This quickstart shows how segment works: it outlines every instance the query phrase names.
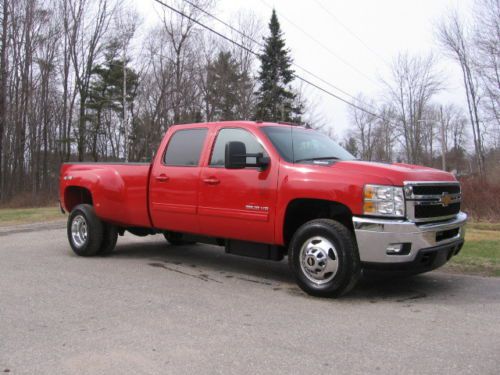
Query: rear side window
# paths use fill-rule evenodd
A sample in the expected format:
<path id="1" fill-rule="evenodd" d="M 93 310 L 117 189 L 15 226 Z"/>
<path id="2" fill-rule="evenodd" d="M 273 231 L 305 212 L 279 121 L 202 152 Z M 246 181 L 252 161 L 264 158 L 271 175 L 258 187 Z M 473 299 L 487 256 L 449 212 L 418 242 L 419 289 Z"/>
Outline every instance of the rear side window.
<path id="1" fill-rule="evenodd" d="M 254 135 L 245 130 L 236 128 L 224 128 L 219 131 L 212 153 L 209 165 L 213 167 L 223 167 L 225 164 L 225 147 L 228 142 L 235 141 L 239 141 L 244 143 L 246 147 L 246 153 L 249 154 L 262 153 L 266 156 L 268 155 L 263 148 L 258 142 Z M 256 163 L 256 157 L 247 157 L 247 163 L 252 164 Z"/>
<path id="2" fill-rule="evenodd" d="M 207 128 L 200 128 L 198 129 L 193 129 L 179 130 L 174 133 L 169 142 L 164 157 L 164 164 L 170 166 L 196 166 L 198 165 L 202 149 L 207 132 Z"/>

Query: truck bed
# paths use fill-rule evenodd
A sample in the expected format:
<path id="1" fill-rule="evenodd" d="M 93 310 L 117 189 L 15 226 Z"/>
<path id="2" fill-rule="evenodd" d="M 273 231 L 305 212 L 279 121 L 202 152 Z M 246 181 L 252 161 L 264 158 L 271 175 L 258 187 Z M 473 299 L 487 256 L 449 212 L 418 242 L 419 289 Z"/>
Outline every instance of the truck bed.
<path id="1" fill-rule="evenodd" d="M 103 220 L 117 224 L 141 227 L 151 227 L 151 223 L 148 210 L 148 188 L 150 168 L 150 163 L 84 163 L 64 163 L 61 169 L 60 181 L 60 192 L 66 191 L 65 196 L 59 197 L 65 210 L 72 211 L 72 195 L 82 194 L 82 186 L 92 193 L 92 201 L 96 214 Z"/>

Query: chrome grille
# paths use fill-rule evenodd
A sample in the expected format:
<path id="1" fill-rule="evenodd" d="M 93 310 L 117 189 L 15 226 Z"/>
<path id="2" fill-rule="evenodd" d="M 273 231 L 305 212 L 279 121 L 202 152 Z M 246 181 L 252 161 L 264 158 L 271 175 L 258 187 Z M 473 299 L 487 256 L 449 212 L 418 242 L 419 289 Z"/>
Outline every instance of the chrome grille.
<path id="1" fill-rule="evenodd" d="M 423 222 L 443 220 L 455 217 L 460 212 L 461 194 L 460 186 L 458 182 L 415 182 L 405 182 L 404 187 L 406 206 L 407 218 L 412 221 L 417 222 Z"/>

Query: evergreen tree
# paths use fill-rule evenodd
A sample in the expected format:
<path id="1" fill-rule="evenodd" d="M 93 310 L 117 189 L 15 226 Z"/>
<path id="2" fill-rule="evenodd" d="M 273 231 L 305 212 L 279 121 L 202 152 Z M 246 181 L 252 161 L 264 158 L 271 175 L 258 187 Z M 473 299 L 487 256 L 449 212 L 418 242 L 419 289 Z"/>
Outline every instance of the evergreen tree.
<path id="1" fill-rule="evenodd" d="M 91 123 L 91 128 L 89 129 L 91 141 L 90 148 L 94 160 L 98 161 L 98 153 L 97 144 L 98 138 L 105 135 L 105 130 L 103 126 L 103 119 L 106 112 L 114 112 L 118 118 L 123 118 L 123 77 L 124 69 L 122 60 L 120 60 L 116 44 L 110 43 L 105 54 L 105 62 L 102 64 L 95 64 L 92 70 L 92 80 L 89 90 L 89 98 L 87 104 L 89 111 L 86 120 Z M 125 66 L 127 78 L 126 87 L 126 98 L 128 109 L 132 106 L 136 95 L 136 91 L 138 84 L 139 76 L 134 70 L 128 67 L 130 61 L 127 60 Z"/>
<path id="2" fill-rule="evenodd" d="M 357 142 L 355 138 L 356 137 L 350 136 L 344 140 L 344 142 L 343 147 L 354 156 L 357 157 L 358 157 L 359 151 Z"/>
<path id="3" fill-rule="evenodd" d="M 290 56 L 290 51 L 285 47 L 285 43 L 278 19 L 275 10 L 273 10 L 269 26 L 270 32 L 270 36 L 264 38 L 265 44 L 264 49 L 260 57 L 261 65 L 258 78 L 259 84 L 259 88 L 256 93 L 257 99 L 255 118 L 259 120 L 270 121 L 301 122 L 302 105 L 297 105 L 296 96 L 290 85 L 294 78 L 294 72 L 291 68 L 292 60 Z"/>
<path id="4" fill-rule="evenodd" d="M 207 69 L 207 103 L 209 107 L 209 120 L 235 120 L 241 118 L 240 111 L 241 91 L 250 84 L 248 75 L 243 74 L 240 70 L 237 61 L 232 57 L 230 52 L 220 52 L 216 60 L 208 64 Z"/>

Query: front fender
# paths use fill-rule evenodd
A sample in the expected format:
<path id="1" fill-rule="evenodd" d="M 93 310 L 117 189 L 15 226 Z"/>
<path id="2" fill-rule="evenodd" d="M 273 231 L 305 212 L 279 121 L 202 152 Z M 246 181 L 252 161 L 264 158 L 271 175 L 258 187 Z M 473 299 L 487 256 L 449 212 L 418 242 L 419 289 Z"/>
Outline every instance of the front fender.
<path id="1" fill-rule="evenodd" d="M 363 206 L 363 191 L 365 183 L 377 183 L 383 185 L 391 185 L 390 180 L 383 176 L 375 176 L 358 173 L 353 173 L 345 169 L 337 170 L 333 167 L 315 166 L 306 166 L 288 165 L 284 164 L 280 171 L 280 179 L 278 183 L 278 198 L 276 215 L 275 234 L 276 243 L 283 245 L 284 241 L 283 229 L 284 227 L 287 209 L 290 203 L 297 199 L 311 199 L 322 200 L 341 204 L 347 207 L 353 215 L 358 215 L 362 214 Z"/>

